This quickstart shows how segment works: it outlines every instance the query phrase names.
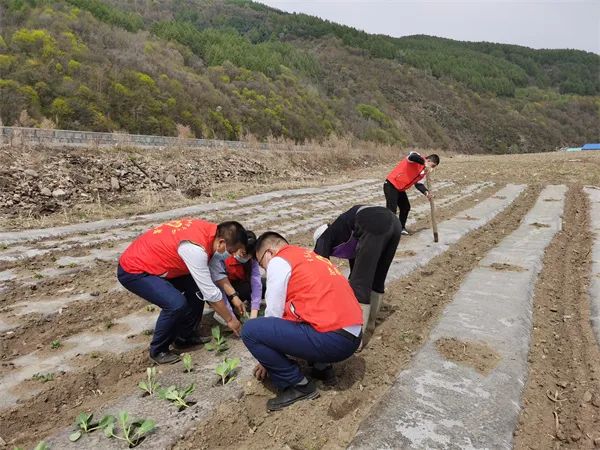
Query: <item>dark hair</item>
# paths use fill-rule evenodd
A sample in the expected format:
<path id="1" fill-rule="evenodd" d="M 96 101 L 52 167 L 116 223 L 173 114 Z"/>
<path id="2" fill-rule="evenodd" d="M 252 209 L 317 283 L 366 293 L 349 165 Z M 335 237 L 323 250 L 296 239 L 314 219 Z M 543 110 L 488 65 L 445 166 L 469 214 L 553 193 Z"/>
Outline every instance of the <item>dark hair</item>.
<path id="1" fill-rule="evenodd" d="M 268 245 L 272 246 L 281 242 L 285 242 L 283 243 L 288 244 L 290 243 L 280 234 L 276 232 L 272 231 L 267 231 L 260 236 L 256 242 L 255 249 L 255 253 L 257 253 L 264 247 Z"/>
<path id="2" fill-rule="evenodd" d="M 255 252 L 256 248 L 257 238 L 254 232 L 247 230 L 246 231 L 247 239 L 247 243 L 245 247 L 246 251 L 247 254 L 253 257 L 255 256 Z"/>
<path id="3" fill-rule="evenodd" d="M 216 236 L 225 240 L 227 246 L 231 246 L 240 245 L 246 246 L 248 241 L 247 233 L 243 226 L 239 222 L 233 221 L 227 221 L 219 224 L 218 223 Z"/>
<path id="4" fill-rule="evenodd" d="M 436 166 L 439 165 L 440 161 L 440 157 L 436 154 L 432 154 L 428 156 L 427 155 L 426 159 L 429 160 L 435 164 Z"/>

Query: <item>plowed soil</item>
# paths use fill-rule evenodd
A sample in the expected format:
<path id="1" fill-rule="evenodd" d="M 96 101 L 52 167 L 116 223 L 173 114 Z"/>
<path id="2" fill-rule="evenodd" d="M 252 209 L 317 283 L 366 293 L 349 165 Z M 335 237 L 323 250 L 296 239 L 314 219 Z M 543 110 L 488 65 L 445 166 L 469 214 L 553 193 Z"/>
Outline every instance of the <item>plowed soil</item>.
<path id="1" fill-rule="evenodd" d="M 524 406 L 515 435 L 515 449 L 531 449 L 592 448 L 600 446 L 600 349 L 590 325 L 588 287 L 590 270 L 592 239 L 589 229 L 588 204 L 580 186 L 575 185 L 568 191 L 563 228 L 546 251 L 543 270 L 536 286 L 534 307 L 533 340 L 529 355 L 530 372 L 523 399 Z"/>
<path id="2" fill-rule="evenodd" d="M 591 448 L 600 436 L 600 358 L 597 344 L 589 326 L 589 300 L 586 293 L 592 239 L 588 231 L 587 206 L 580 183 L 600 186 L 600 155 L 549 154 L 498 156 L 455 156 L 443 159 L 433 181 L 451 181 L 453 185 L 436 193 L 440 205 L 446 196 L 457 194 L 475 182 L 491 182 L 495 184 L 438 209 L 438 222 L 453 217 L 465 217 L 463 211 L 491 196 L 507 183 L 527 183 L 528 187 L 507 209 L 481 228 L 470 233 L 420 269 L 388 286 L 380 322 L 367 348 L 335 367 L 340 383 L 333 388 L 322 387 L 322 397 L 267 415 L 264 402 L 275 394 L 268 387 L 253 380 L 244 385 L 244 394 L 239 400 L 222 402 L 209 419 L 198 422 L 181 436 L 176 448 L 261 448 L 344 448 L 350 441 L 360 423 L 421 346 L 443 310 L 459 288 L 463 279 L 500 240 L 516 228 L 546 184 L 568 184 L 570 189 L 566 205 L 564 228 L 548 250 L 536 290 L 533 343 L 530 356 L 531 372 L 523 402 L 525 407 L 516 436 L 516 448 Z M 76 245 L 86 234 L 55 238 L 57 242 L 76 241 L 70 250 L 53 249 L 46 255 L 0 263 L 0 271 L 11 271 L 18 278 L 0 282 L 0 331 L 7 322 L 12 328 L 0 332 L 0 383 L 15 373 L 15 360 L 33 354 L 49 359 L 64 349 L 51 349 L 51 342 L 90 332 L 100 335 L 121 329 L 114 322 L 134 312 L 145 313 L 145 302 L 117 288 L 114 262 L 94 260 L 87 266 L 64 267 L 57 274 L 41 275 L 43 270 L 56 267 L 56 260 L 64 256 L 85 257 L 93 249 L 111 249 L 127 243 L 129 237 L 88 247 Z M 0 410 L 0 438 L 10 446 L 29 447 L 69 425 L 80 411 L 95 411 L 135 391 L 148 365 L 146 348 L 150 338 L 145 331 L 122 338 L 132 348 L 118 355 L 89 350 L 73 357 L 71 370 L 57 371 L 52 381 L 25 380 L 9 392 L 20 400 Z M 306 176 L 295 165 L 287 181 L 279 177 L 228 184 L 225 197 L 238 198 L 253 192 L 268 192 L 275 189 L 342 183 L 365 178 L 383 179 L 394 163 L 363 168 L 363 159 L 356 159 L 361 168 L 345 163 L 336 171 L 334 158 L 328 158 L 321 175 Z M 255 229 L 282 227 L 321 214 L 331 214 L 331 219 L 354 203 L 352 190 L 331 202 L 330 210 L 301 203 L 302 214 L 290 220 L 276 215 Z M 15 304 L 61 299 L 86 294 L 92 299 L 72 301 L 51 314 L 31 313 L 17 316 Z M 22 227 L 82 220 L 81 215 L 69 218 L 65 215 L 21 223 Z M 291 235 L 293 243 L 312 246 L 312 229 Z M 416 215 L 412 233 L 429 227 L 428 212 Z M 109 217 L 130 217 L 130 205 L 113 205 Z M 478 362 L 485 349 L 469 348 L 467 353 Z M 205 349 L 193 350 L 194 361 L 202 361 Z M 421 195 L 412 202 L 414 208 L 427 204 Z M 373 202 L 384 200 L 379 188 L 373 191 Z M 11 217 L 3 231 L 20 226 Z M 236 219 L 235 210 L 214 213 Z M 499 270 L 518 271 L 519 267 L 495 267 Z M 402 253 L 402 240 L 397 254 L 404 256 L 418 256 Z M 164 373 L 181 368 L 160 367 Z M 148 439 L 143 448 L 151 448 L 152 438 Z M 138 211 L 153 210 L 147 204 Z M 154 209 L 167 209 L 163 202 Z M 10 244 L 0 252 L 17 246 Z"/>

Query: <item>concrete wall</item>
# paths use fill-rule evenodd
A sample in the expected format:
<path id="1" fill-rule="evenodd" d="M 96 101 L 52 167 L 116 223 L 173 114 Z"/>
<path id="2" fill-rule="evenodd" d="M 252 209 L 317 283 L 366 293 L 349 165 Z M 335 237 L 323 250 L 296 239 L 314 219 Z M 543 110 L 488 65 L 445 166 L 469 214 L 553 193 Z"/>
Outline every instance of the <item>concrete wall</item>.
<path id="1" fill-rule="evenodd" d="M 229 141 L 198 139 L 182 139 L 174 137 L 146 135 L 138 135 L 115 133 L 61 130 L 15 127 L 0 127 L 0 145 L 33 145 L 56 146 L 96 147 L 103 146 L 124 146 L 148 148 L 173 147 L 182 147 L 204 149 L 211 149 L 215 148 L 222 149 L 239 149 L 272 150 L 298 152 L 308 151 L 309 147 L 280 144 L 250 143 L 239 141 Z"/>

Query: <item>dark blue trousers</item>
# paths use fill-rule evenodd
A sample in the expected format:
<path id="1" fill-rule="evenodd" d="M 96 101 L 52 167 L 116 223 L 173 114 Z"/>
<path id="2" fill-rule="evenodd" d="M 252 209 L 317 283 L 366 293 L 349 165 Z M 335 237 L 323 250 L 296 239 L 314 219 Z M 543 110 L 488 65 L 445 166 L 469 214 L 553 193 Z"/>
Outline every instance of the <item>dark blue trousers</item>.
<path id="1" fill-rule="evenodd" d="M 311 363 L 331 363 L 345 360 L 355 352 L 359 344 L 359 339 L 353 340 L 339 334 L 331 332 L 321 333 L 308 324 L 295 322 L 273 317 L 262 317 L 246 321 L 242 329 L 241 337 L 244 343 L 252 354 L 268 371 L 273 384 L 280 389 L 295 385 L 302 380 L 304 376 L 296 362 L 290 359 L 287 355 L 303 359 Z"/>
<path id="2" fill-rule="evenodd" d="M 141 274 L 133 274 L 126 272 L 119 264 L 117 274 L 118 281 L 128 290 L 161 308 L 160 313 L 155 326 L 153 338 L 150 345 L 150 354 L 154 356 L 160 352 L 168 351 L 170 346 L 176 338 L 184 339 L 192 335 L 197 325 L 201 319 L 204 306 L 204 302 L 197 286 L 191 275 L 184 276 L 172 279 L 167 279 L 145 273 Z"/>

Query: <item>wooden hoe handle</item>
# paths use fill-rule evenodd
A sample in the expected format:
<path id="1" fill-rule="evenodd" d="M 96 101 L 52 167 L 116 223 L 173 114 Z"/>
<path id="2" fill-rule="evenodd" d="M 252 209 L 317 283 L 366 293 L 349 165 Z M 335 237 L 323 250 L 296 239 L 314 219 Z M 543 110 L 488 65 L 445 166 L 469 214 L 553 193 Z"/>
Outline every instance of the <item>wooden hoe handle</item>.
<path id="1" fill-rule="evenodd" d="M 436 219 L 435 212 L 435 207 L 433 198 L 429 199 L 431 211 L 431 219 L 433 235 L 434 242 L 438 243 L 438 232 Z M 426 177 L 426 185 L 429 192 L 431 192 L 431 184 L 429 174 L 427 174 Z"/>

